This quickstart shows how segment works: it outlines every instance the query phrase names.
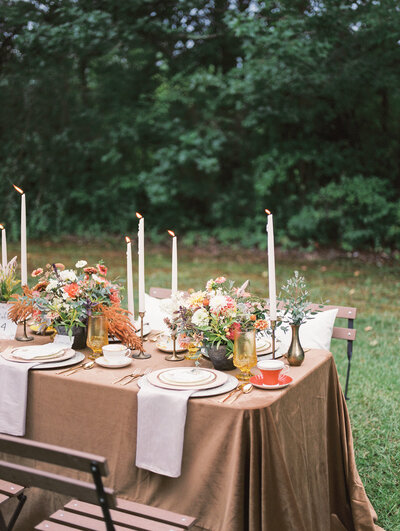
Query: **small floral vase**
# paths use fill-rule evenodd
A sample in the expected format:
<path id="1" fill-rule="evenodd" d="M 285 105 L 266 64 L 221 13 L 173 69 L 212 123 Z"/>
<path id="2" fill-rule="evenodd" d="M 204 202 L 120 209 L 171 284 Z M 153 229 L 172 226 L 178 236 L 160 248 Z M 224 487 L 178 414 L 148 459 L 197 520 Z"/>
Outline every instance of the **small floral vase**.
<path id="1" fill-rule="evenodd" d="M 225 371 L 234 370 L 233 358 L 226 358 L 226 345 L 221 345 L 218 347 L 211 345 L 206 348 L 209 357 L 215 369 L 218 370 Z"/>
<path id="2" fill-rule="evenodd" d="M 86 347 L 86 343 L 87 327 L 76 326 L 72 328 L 72 336 L 73 338 L 72 349 L 83 349 Z M 67 330 L 65 326 L 60 325 L 55 327 L 59 335 L 69 335 Z"/>

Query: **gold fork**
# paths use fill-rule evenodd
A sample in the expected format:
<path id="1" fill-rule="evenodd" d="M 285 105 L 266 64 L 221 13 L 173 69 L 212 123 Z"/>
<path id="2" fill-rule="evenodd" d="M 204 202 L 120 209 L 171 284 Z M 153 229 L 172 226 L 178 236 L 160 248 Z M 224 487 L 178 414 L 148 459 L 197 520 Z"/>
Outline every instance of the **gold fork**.
<path id="1" fill-rule="evenodd" d="M 133 373 L 128 374 L 112 382 L 115 384 L 127 378 L 133 378 L 139 376 L 141 376 L 140 371 L 141 373 L 141 369 L 137 368 L 133 371 Z"/>
<path id="2" fill-rule="evenodd" d="M 144 376 L 152 372 L 152 369 L 150 368 L 146 368 L 142 375 L 140 374 L 136 376 L 131 377 L 129 380 L 121 384 L 122 385 L 126 385 L 130 383 L 134 380 L 140 378 L 138 377 Z"/>

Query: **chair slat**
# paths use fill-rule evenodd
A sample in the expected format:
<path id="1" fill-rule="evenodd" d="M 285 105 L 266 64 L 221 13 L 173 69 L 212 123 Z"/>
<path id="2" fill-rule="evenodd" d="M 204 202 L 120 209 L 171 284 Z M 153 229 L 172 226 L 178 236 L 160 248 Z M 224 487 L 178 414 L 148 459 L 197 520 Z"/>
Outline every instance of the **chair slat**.
<path id="1" fill-rule="evenodd" d="M 114 523 L 124 525 L 131 529 L 142 529 L 152 531 L 181 531 L 184 529 L 189 529 L 194 524 L 195 519 L 191 517 L 174 513 L 160 509 L 120 499 L 117 499 L 117 510 L 111 510 L 112 519 Z M 69 511 L 84 515 L 89 515 L 96 518 L 103 518 L 102 512 L 99 506 L 94 505 L 82 502 L 78 500 L 72 500 L 65 505 L 65 509 Z"/>
<path id="2" fill-rule="evenodd" d="M 11 483 L 0 479 L 0 493 L 7 494 L 5 495 L 12 496 L 19 495 L 24 489 L 25 488 L 21 486 L 14 483 Z"/>
<path id="3" fill-rule="evenodd" d="M 55 446 L 39 442 L 22 439 L 17 440 L 13 437 L 4 435 L 0 435 L 0 452 L 16 455 L 70 468 L 87 472 L 90 472 L 90 463 L 94 461 L 98 464 L 99 470 L 102 476 L 108 475 L 108 469 L 105 457 L 92 454 Z"/>
<path id="4" fill-rule="evenodd" d="M 117 510 L 124 511 L 134 514 L 145 515 L 149 518 L 172 524 L 185 529 L 189 529 L 196 522 L 196 518 L 187 515 L 176 513 L 162 509 L 153 507 L 135 502 L 119 498 L 117 498 Z"/>
<path id="5" fill-rule="evenodd" d="M 0 505 L 6 501 L 10 499 L 10 496 L 4 494 L 0 494 Z"/>
<path id="6" fill-rule="evenodd" d="M 332 338 L 338 339 L 342 339 L 350 341 L 354 341 L 356 338 L 356 329 L 342 328 L 338 327 L 334 327 L 333 330 L 332 334 Z"/>
<path id="7" fill-rule="evenodd" d="M 50 520 L 46 520 L 44 521 L 43 521 L 35 527 L 35 531 L 66 531 L 71 530 L 71 527 L 60 524 L 56 522 L 51 522 Z"/>
<path id="8" fill-rule="evenodd" d="M 3 461 L 0 461 L 0 477 L 6 478 L 11 481 L 23 484 L 26 486 L 33 486 L 41 488 L 45 490 L 53 490 L 59 493 L 69 496 L 76 496 L 81 499 L 90 503 L 98 503 L 98 498 L 95 486 L 90 483 L 43 471 L 37 469 Z M 115 498 L 111 489 L 105 489 L 106 498 L 110 507 L 115 507 Z"/>

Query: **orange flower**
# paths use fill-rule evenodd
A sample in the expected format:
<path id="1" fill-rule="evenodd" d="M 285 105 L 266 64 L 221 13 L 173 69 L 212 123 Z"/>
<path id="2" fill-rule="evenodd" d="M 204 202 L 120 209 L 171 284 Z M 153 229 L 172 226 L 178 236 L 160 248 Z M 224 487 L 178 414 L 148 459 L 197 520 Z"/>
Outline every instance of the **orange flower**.
<path id="1" fill-rule="evenodd" d="M 107 274 L 107 267 L 101 264 L 97 264 L 97 269 L 98 271 L 102 276 L 106 276 Z"/>
<path id="2" fill-rule="evenodd" d="M 256 321 L 254 325 L 256 329 L 261 330 L 266 330 L 264 329 L 268 328 L 268 321 L 261 319 L 260 319 Z"/>
<path id="3" fill-rule="evenodd" d="M 55 265 L 54 263 L 55 267 L 61 271 L 63 271 L 65 269 L 65 265 L 61 263 L 55 263 Z"/>
<path id="4" fill-rule="evenodd" d="M 257 315 L 253 314 L 251 315 L 250 316 L 250 320 L 255 321 L 256 321 L 256 316 Z"/>
<path id="5" fill-rule="evenodd" d="M 75 283 L 71 283 L 71 284 L 64 286 L 63 289 L 66 292 L 70 298 L 75 298 L 79 292 L 80 290 L 79 286 Z"/>
<path id="6" fill-rule="evenodd" d="M 84 271 L 87 275 L 96 274 L 97 274 L 98 271 L 97 270 L 95 267 L 86 267 L 85 269 L 84 267 Z"/>
<path id="7" fill-rule="evenodd" d="M 203 305 L 205 306 L 209 306 L 209 301 L 206 297 L 203 301 Z"/>
<path id="8" fill-rule="evenodd" d="M 31 275 L 32 277 L 36 277 L 40 276 L 43 272 L 43 269 L 41 268 L 39 268 L 32 271 Z"/>
<path id="9" fill-rule="evenodd" d="M 119 304 L 120 302 L 119 294 L 117 290 L 113 289 L 111 289 L 110 292 L 110 300 L 112 303 L 116 303 Z"/>
<path id="10" fill-rule="evenodd" d="M 36 291 L 40 292 L 45 290 L 48 285 L 48 283 L 47 281 L 44 281 L 40 282 L 35 286 L 32 289 L 34 290 L 32 291 Z"/>

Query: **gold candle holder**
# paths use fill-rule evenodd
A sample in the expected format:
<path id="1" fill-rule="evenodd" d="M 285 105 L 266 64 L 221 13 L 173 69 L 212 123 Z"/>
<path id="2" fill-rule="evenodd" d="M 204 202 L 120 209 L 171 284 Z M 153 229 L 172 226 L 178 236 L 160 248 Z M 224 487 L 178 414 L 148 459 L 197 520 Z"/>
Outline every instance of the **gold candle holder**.
<path id="1" fill-rule="evenodd" d="M 23 335 L 19 336 L 18 335 L 15 339 L 18 341 L 26 342 L 31 341 L 34 339 L 32 336 L 27 336 L 27 334 L 26 325 L 27 323 L 26 318 L 23 322 Z"/>
<path id="2" fill-rule="evenodd" d="M 184 356 L 178 356 L 176 353 L 176 332 L 172 332 L 173 351 L 171 355 L 165 357 L 165 360 L 170 361 L 176 362 L 177 361 L 182 361 L 185 359 Z"/>
<path id="3" fill-rule="evenodd" d="M 138 353 L 136 354 L 132 354 L 132 358 L 139 359 L 146 359 L 151 358 L 151 354 L 145 353 L 143 344 L 144 344 L 143 334 L 144 326 L 144 318 L 145 312 L 139 312 L 141 327 L 140 325 L 141 331 L 141 346 Z"/>
<path id="4" fill-rule="evenodd" d="M 271 320 L 270 323 L 271 328 L 272 332 L 272 359 L 275 359 L 275 352 L 276 338 L 275 334 L 276 326 L 276 320 Z"/>

